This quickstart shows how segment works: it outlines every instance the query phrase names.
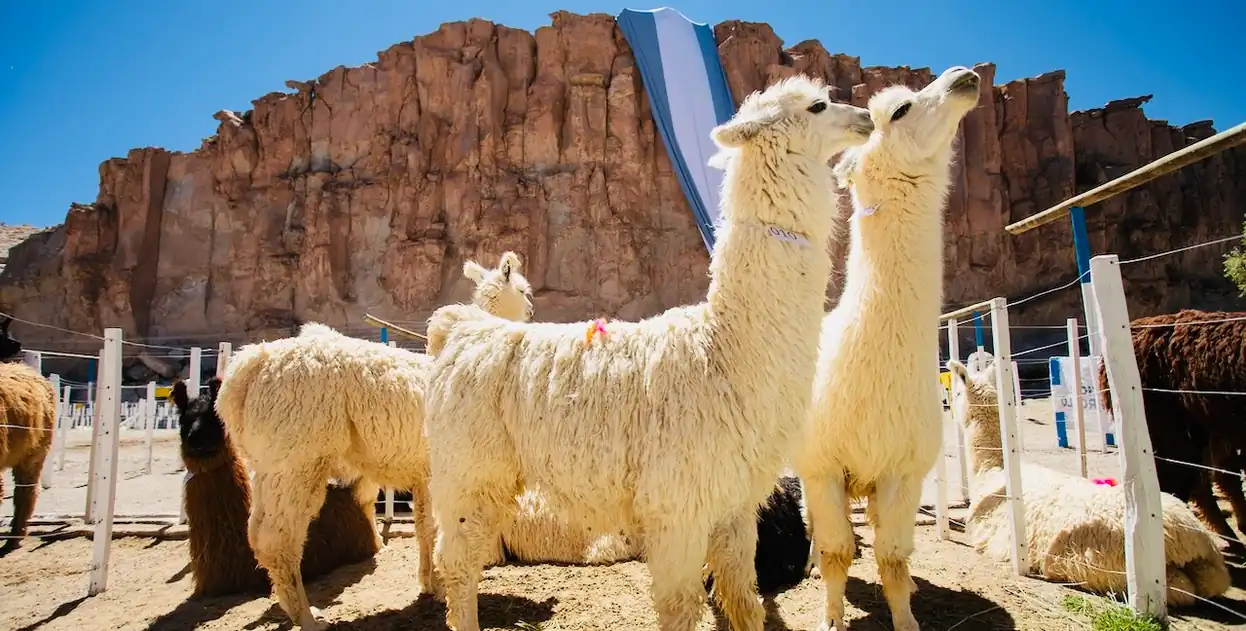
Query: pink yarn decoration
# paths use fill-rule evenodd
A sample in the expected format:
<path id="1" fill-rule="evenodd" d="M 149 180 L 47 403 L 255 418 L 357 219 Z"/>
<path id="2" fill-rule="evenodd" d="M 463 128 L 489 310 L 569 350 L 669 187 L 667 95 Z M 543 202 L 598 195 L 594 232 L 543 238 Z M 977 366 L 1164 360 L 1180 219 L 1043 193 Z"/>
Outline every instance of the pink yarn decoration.
<path id="1" fill-rule="evenodd" d="M 1111 487 L 1117 486 L 1117 481 L 1113 478 L 1096 478 L 1092 480 L 1095 484 L 1100 485 L 1113 486 Z"/>

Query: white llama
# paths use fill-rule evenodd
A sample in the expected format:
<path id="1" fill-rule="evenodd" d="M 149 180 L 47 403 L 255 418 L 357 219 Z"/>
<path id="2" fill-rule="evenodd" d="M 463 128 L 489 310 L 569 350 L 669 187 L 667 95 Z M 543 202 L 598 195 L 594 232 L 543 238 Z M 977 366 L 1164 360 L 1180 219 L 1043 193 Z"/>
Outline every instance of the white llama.
<path id="1" fill-rule="evenodd" d="M 941 452 L 942 416 L 938 387 L 930 360 L 938 350 L 936 325 L 942 298 L 943 262 L 943 210 L 950 183 L 950 168 L 957 125 L 979 100 L 979 76 L 969 69 L 954 66 L 918 93 L 900 85 L 887 88 L 872 97 L 868 105 L 876 128 L 868 142 L 845 153 L 834 169 L 842 187 L 850 185 L 854 208 L 844 290 L 839 303 L 823 322 L 813 398 L 811 434 L 796 451 L 796 470 L 802 479 L 827 599 L 823 628 L 844 629 L 844 589 L 855 546 L 850 519 L 850 498 L 869 497 L 868 517 L 875 531 L 874 553 L 896 631 L 916 631 L 919 627 L 909 608 L 914 585 L 908 571 L 922 480 Z"/>
<path id="2" fill-rule="evenodd" d="M 701 570 L 707 560 L 715 579 L 715 594 L 734 630 L 761 631 L 764 613 L 754 584 L 758 505 L 772 492 L 786 456 L 806 424 L 817 350 L 809 334 L 821 320 L 830 268 L 827 246 L 835 218 L 829 158 L 846 148 L 864 141 L 872 127 L 865 109 L 832 103 L 822 83 L 797 75 L 746 98 L 734 118 L 713 130 L 712 138 L 728 155 L 713 162 L 724 167 L 722 218 L 710 262 L 711 281 L 706 303 L 676 308 L 638 322 L 513 324 L 466 305 L 442 306 L 429 320 L 429 352 L 435 357 L 429 376 L 426 430 L 430 452 L 432 500 L 439 530 L 435 561 L 445 588 L 450 625 L 458 631 L 478 631 L 477 590 L 480 570 L 506 520 L 514 518 L 516 494 L 535 484 L 555 504 L 595 531 L 641 531 L 661 630 L 690 631 L 700 620 L 705 597 Z"/>
<path id="3" fill-rule="evenodd" d="M 437 593 L 438 587 L 431 559 L 435 531 L 428 505 L 427 454 L 423 432 L 424 393 L 430 356 L 342 335 L 327 326 L 308 322 L 296 337 L 243 346 L 228 365 L 216 404 L 218 414 L 255 471 L 248 537 L 259 564 L 269 572 L 278 602 L 293 622 L 306 629 L 324 628 L 307 599 L 299 568 L 309 524 L 324 503 L 326 479 L 332 477 L 344 482 L 356 481 L 356 495 L 369 518 L 375 517 L 375 500 L 380 485 L 411 489 L 419 556 L 419 576 L 421 593 Z M 474 303 L 499 317 L 526 320 L 532 316 L 530 283 L 519 273 L 519 256 L 507 251 L 495 270 L 486 270 L 471 260 L 464 264 L 463 273 L 475 282 Z"/>

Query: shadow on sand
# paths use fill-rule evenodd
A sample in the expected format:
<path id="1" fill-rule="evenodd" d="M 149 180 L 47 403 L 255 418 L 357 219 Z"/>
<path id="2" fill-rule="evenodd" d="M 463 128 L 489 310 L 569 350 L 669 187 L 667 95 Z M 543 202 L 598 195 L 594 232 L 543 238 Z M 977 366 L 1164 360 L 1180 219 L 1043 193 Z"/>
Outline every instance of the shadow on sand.
<path id="1" fill-rule="evenodd" d="M 446 606 L 427 595 L 423 595 L 402 609 L 381 611 L 352 620 L 336 622 L 329 627 L 335 631 L 356 630 L 378 631 L 384 629 L 417 629 L 429 631 L 449 631 L 446 622 Z M 516 596 L 480 593 L 478 603 L 479 620 L 481 628 L 515 628 L 520 622 L 538 626 L 552 618 L 557 600 L 551 597 L 542 602 Z"/>
<path id="2" fill-rule="evenodd" d="M 913 577 L 918 588 L 912 597 L 911 604 L 914 615 L 923 629 L 946 629 L 953 626 L 959 631 L 1016 629 L 1015 622 L 1011 615 L 1000 606 L 974 592 L 953 590 L 931 583 L 918 577 Z M 881 585 L 874 584 L 849 576 L 845 598 L 854 606 L 866 612 L 866 616 L 851 621 L 852 629 L 856 631 L 889 631 L 893 628 L 890 611 L 882 592 Z"/>
<path id="3" fill-rule="evenodd" d="M 188 599 L 166 614 L 159 617 L 148 626 L 148 631 L 192 631 L 201 625 L 219 618 L 232 608 L 244 603 L 267 596 L 267 594 L 239 594 L 212 598 Z M 314 607 L 324 608 L 336 602 L 336 598 L 348 587 L 375 571 L 377 564 L 375 557 L 358 563 L 341 567 L 330 574 L 319 578 L 306 586 L 309 599 Z M 273 620 L 284 621 L 283 629 L 291 626 L 280 607 L 274 603 L 262 617 L 260 623 Z M 183 569 L 174 577 L 179 579 L 187 569 Z"/>

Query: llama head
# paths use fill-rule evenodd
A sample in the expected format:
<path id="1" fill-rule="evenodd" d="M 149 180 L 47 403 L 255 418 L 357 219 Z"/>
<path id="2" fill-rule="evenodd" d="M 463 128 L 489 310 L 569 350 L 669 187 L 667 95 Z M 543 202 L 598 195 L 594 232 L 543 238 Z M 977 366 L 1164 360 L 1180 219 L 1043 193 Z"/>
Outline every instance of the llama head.
<path id="1" fill-rule="evenodd" d="M 996 376 L 996 368 L 994 363 L 978 373 L 971 373 L 959 360 L 951 359 L 946 363 L 952 378 L 952 391 L 951 410 L 954 419 L 968 430 L 977 429 L 983 423 L 998 423 Z"/>
<path id="2" fill-rule="evenodd" d="M 732 158 L 747 152 L 756 152 L 762 156 L 784 156 L 796 154 L 824 163 L 845 149 L 865 142 L 874 127 L 867 110 L 850 105 L 832 102 L 826 86 L 819 80 L 800 74 L 781 80 L 762 91 L 754 92 L 745 98 L 734 116 L 711 131 L 711 136 L 721 151 L 709 161 L 711 166 L 725 169 Z"/>
<path id="3" fill-rule="evenodd" d="M 520 273 L 521 263 L 519 256 L 510 250 L 502 255 L 496 268 L 491 270 L 485 268 L 473 260 L 466 261 L 463 266 L 463 275 L 475 283 L 472 300 L 475 305 L 496 316 L 511 320 L 523 322 L 530 321 L 533 315 L 532 290 L 529 281 Z"/>
<path id="4" fill-rule="evenodd" d="M 12 338 L 9 332 L 9 327 L 12 321 L 11 317 L 7 315 L 0 317 L 0 361 L 6 361 L 14 358 L 22 352 L 22 344 L 17 340 Z"/>
<path id="5" fill-rule="evenodd" d="M 980 77 L 968 68 L 957 66 L 948 69 L 934 81 L 918 92 L 901 85 L 889 86 L 871 97 L 868 106 L 875 128 L 868 142 L 845 153 L 834 169 L 841 187 L 853 186 L 855 191 L 867 197 L 874 197 L 868 189 L 873 185 L 891 183 L 896 186 L 915 186 L 923 178 L 935 178 L 946 186 L 952 156 L 954 139 L 961 120 L 979 103 Z"/>
<path id="6" fill-rule="evenodd" d="M 215 403 L 221 384 L 220 377 L 212 377 L 207 381 L 208 390 L 207 394 L 190 399 L 186 384 L 179 379 L 174 381 L 171 398 L 179 414 L 180 433 L 182 456 L 188 470 L 203 469 L 204 461 L 210 461 L 222 453 L 226 442 L 225 428 L 215 409 Z"/>

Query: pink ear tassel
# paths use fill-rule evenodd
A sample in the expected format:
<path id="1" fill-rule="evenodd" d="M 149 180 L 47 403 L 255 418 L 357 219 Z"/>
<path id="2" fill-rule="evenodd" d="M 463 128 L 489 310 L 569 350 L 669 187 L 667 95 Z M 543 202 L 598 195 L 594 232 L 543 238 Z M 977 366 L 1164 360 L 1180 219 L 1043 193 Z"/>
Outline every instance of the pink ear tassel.
<path id="1" fill-rule="evenodd" d="M 591 343 L 592 340 L 595 334 L 599 333 L 606 336 L 605 322 L 605 318 L 597 318 L 589 324 L 588 330 L 586 333 L 586 343 Z"/>
<path id="2" fill-rule="evenodd" d="M 1113 478 L 1096 478 L 1092 480 L 1095 484 L 1100 485 L 1113 486 L 1111 487 L 1117 486 L 1117 481 Z"/>

